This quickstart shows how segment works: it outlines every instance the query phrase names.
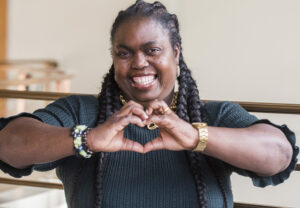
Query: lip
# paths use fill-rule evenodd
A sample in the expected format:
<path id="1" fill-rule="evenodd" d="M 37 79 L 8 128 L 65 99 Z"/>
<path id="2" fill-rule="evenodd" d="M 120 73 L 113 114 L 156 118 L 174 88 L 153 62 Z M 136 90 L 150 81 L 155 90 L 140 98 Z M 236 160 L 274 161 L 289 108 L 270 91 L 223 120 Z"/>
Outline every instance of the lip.
<path id="1" fill-rule="evenodd" d="M 139 90 L 148 90 L 152 88 L 156 83 L 158 79 L 157 75 L 153 73 L 149 74 L 150 73 L 145 73 L 141 74 L 136 74 L 131 76 L 130 78 L 131 86 Z M 154 78 L 151 82 L 143 84 L 142 83 L 138 83 L 135 81 L 133 80 L 136 79 L 138 77 L 150 77 L 148 76 L 153 76 Z"/>

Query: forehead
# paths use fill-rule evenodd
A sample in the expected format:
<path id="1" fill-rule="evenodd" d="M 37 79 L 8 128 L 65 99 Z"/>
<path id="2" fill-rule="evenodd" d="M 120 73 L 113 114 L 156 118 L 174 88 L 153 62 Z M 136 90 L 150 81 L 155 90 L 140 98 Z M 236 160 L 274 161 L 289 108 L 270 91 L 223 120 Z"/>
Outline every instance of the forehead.
<path id="1" fill-rule="evenodd" d="M 155 20 L 147 18 L 133 18 L 129 20 L 128 20 L 120 25 L 118 29 L 117 29 L 113 39 L 113 45 L 116 46 L 120 44 L 132 45 L 132 46 L 141 44 L 149 42 L 165 43 L 169 43 L 169 37 L 167 29 L 164 29 L 160 23 Z"/>

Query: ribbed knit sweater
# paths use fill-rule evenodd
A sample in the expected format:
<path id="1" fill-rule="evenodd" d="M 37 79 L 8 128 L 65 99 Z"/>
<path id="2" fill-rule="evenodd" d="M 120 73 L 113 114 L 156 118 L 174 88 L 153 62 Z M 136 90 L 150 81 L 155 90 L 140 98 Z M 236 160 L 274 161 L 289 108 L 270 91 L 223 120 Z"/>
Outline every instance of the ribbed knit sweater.
<path id="1" fill-rule="evenodd" d="M 103 181 L 103 202 L 102 207 L 117 208 L 163 208 L 168 207 L 189 208 L 198 207 L 196 188 L 195 182 L 190 170 L 188 159 L 185 151 L 176 151 L 161 150 L 143 154 L 125 151 L 109 153 L 105 166 Z M 30 174 L 34 170 L 46 171 L 57 167 L 57 174 L 64 186 L 68 207 L 76 208 L 93 207 L 95 196 L 95 184 L 97 155 L 89 159 L 79 159 L 73 156 L 49 163 L 34 165 L 26 169 L 16 169 L 0 161 L 0 168 L 11 175 L 17 177 Z M 56 101 L 45 108 L 38 110 L 32 114 L 23 114 L 16 116 L 30 116 L 52 125 L 70 127 L 76 124 L 84 124 L 94 128 L 97 124 L 98 112 L 98 103 L 96 98 L 92 96 L 71 96 Z M 267 185 L 276 185 L 288 178 L 297 161 L 296 157 L 299 150 L 295 145 L 295 135 L 285 126 L 278 126 L 269 123 L 279 128 L 284 132 L 293 147 L 293 160 L 287 169 L 271 177 L 260 177 L 251 172 L 237 168 L 219 160 L 213 159 L 213 163 L 224 186 L 229 207 L 233 207 L 233 199 L 230 181 L 230 176 L 233 171 L 252 178 L 254 185 L 263 187 Z M 251 115 L 237 104 L 226 102 L 222 103 L 212 102 L 205 105 L 206 115 L 209 125 L 234 128 L 246 127 L 258 122 L 270 123 L 267 120 L 258 120 L 255 116 Z M 203 179 L 206 185 L 208 207 L 216 208 L 224 206 L 223 198 L 214 174 L 203 155 L 200 163 L 203 173 Z M 132 125 L 128 125 L 123 134 L 128 138 L 143 144 L 153 139 L 159 135 L 159 130 L 150 130 Z M 0 130 L 4 127 L 13 117 L 0 119 Z"/>

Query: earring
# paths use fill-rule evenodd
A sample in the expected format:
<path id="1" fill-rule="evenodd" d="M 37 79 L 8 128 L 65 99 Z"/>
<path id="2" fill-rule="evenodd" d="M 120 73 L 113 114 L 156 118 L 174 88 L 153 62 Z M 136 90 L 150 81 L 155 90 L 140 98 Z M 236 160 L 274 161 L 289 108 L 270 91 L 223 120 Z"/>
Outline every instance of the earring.
<path id="1" fill-rule="evenodd" d="M 179 77 L 180 73 L 180 67 L 181 66 L 177 65 L 177 77 Z"/>

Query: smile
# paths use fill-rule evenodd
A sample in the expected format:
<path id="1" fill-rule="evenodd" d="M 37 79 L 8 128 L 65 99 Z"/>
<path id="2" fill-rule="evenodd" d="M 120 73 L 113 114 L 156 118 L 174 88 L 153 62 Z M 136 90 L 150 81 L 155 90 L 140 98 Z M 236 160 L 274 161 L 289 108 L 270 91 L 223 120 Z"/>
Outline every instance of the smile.
<path id="1" fill-rule="evenodd" d="M 149 87 L 153 85 L 155 81 L 156 80 L 155 75 L 148 75 L 146 76 L 136 76 L 132 77 L 133 85 L 134 87 L 143 88 Z"/>

